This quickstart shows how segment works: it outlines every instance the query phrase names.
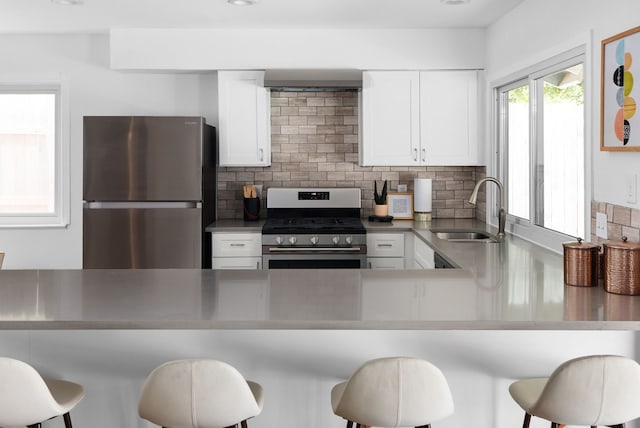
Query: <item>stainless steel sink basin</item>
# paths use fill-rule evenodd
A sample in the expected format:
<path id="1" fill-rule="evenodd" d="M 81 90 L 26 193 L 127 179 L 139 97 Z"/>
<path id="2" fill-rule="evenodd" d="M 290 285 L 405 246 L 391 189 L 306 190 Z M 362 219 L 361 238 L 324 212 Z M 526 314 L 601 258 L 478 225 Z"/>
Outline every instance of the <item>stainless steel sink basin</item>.
<path id="1" fill-rule="evenodd" d="M 499 242 L 499 239 L 494 235 L 487 232 L 471 230 L 463 230 L 458 229 L 454 230 L 431 230 L 438 238 L 452 242 L 472 242 L 495 243 Z"/>

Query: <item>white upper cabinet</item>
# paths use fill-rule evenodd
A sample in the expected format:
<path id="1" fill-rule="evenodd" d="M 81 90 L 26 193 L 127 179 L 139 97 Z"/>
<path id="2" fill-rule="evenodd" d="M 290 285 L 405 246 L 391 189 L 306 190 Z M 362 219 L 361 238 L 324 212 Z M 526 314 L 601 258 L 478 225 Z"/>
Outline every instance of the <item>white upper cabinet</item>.
<path id="1" fill-rule="evenodd" d="M 478 165 L 478 71 L 449 70 L 444 71 L 367 71 L 363 73 L 362 110 L 362 127 L 359 156 L 361 165 L 390 166 Z"/>
<path id="2" fill-rule="evenodd" d="M 419 72 L 411 71 L 364 71 L 363 76 L 361 119 L 362 124 L 359 155 L 361 165 L 380 165 L 397 166 L 414 165 L 418 164 L 419 156 L 420 133 L 419 124 Z"/>
<path id="3" fill-rule="evenodd" d="M 269 166 L 271 162 L 270 144 L 269 103 L 268 90 L 264 88 L 264 71 L 218 71 L 219 126 L 219 166 Z"/>
<path id="4" fill-rule="evenodd" d="M 420 73 L 420 139 L 427 165 L 478 165 L 478 71 L 449 70 L 447 71 L 424 71 Z"/>

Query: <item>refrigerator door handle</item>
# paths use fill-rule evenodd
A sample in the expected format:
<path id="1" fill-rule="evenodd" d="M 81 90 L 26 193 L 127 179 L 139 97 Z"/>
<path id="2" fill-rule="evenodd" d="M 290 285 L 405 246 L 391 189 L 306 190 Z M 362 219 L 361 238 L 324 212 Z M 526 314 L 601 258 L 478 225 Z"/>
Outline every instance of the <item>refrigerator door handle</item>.
<path id="1" fill-rule="evenodd" d="M 142 208 L 146 209 L 163 208 L 177 208 L 181 209 L 188 208 L 202 208 L 202 203 L 193 201 L 183 202 L 116 202 L 91 201 L 83 201 L 83 208 L 90 209 L 131 209 Z"/>

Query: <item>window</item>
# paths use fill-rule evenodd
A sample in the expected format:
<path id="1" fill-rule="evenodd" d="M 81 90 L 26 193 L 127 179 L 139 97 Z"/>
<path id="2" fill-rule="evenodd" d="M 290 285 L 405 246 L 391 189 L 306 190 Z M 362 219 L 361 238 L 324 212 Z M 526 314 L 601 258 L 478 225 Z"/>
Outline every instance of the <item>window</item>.
<path id="1" fill-rule="evenodd" d="M 497 88 L 498 136 L 501 158 L 500 166 L 506 190 L 506 207 L 508 215 L 508 223 L 526 228 L 535 233 L 543 232 L 574 236 L 585 236 L 585 191 L 584 90 L 584 55 L 574 53 L 533 68 L 510 82 Z"/>
<path id="2" fill-rule="evenodd" d="M 67 207 L 65 203 L 63 148 L 61 135 L 60 116 L 60 88 L 56 86 L 22 86 L 0 86 L 0 226 L 62 226 L 67 224 Z"/>

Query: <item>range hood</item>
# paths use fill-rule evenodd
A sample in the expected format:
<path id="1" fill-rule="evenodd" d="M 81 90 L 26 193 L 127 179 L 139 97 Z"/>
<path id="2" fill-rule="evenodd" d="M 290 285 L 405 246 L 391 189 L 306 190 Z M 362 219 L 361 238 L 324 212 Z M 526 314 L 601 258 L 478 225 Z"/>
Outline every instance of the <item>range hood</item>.
<path id="1" fill-rule="evenodd" d="M 362 88 L 362 70 L 265 70 L 264 86 L 274 89 L 286 91 L 286 90 L 297 91 L 321 91 L 356 90 Z"/>

